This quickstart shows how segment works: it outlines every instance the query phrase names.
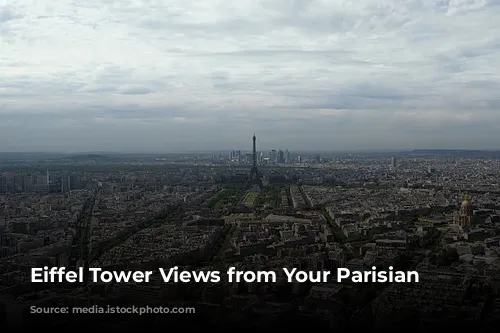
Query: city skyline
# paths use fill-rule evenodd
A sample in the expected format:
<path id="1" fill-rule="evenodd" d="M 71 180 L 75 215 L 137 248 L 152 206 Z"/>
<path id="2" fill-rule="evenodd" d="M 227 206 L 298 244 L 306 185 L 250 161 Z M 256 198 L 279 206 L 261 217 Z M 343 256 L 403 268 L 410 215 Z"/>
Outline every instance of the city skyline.
<path id="1" fill-rule="evenodd" d="M 239 151 L 242 153 L 252 153 L 252 148 L 244 147 L 232 147 L 218 148 L 202 150 L 191 149 L 181 150 L 126 150 L 101 150 L 97 149 L 93 150 L 74 150 L 70 149 L 64 150 L 24 150 L 0 151 L 0 154 L 27 154 L 42 155 L 46 154 L 61 155 L 72 155 L 76 156 L 81 154 L 112 155 L 140 155 L 191 154 L 203 154 L 205 155 L 223 153 L 229 153 Z M 325 154 L 366 153 L 386 153 L 388 154 L 409 153 L 417 151 L 428 152 L 466 152 L 471 152 L 500 153 L 500 149 L 485 149 L 451 148 L 418 148 L 384 149 L 365 149 L 361 148 L 351 149 L 295 149 L 292 147 L 264 146 L 264 148 L 257 149 L 257 153 L 262 153 L 266 154 L 272 151 L 289 151 L 297 154 L 300 153 L 312 154 L 319 153 Z"/>
<path id="2" fill-rule="evenodd" d="M 371 1 L 262 2 L 240 1 L 232 5 L 213 1 L 185 1 L 171 5 L 155 1 L 120 2 L 119 6 L 107 1 L 89 1 L 79 5 L 59 0 L 50 7 L 22 0 L 0 8 L 1 57 L 0 70 L 0 151 L 33 152 L 131 151 L 137 152 L 201 151 L 226 150 L 248 146 L 246 133 L 256 132 L 267 141 L 258 144 L 263 149 L 286 147 L 296 150 L 347 151 L 353 150 L 460 149 L 497 149 L 500 136 L 498 129 L 500 101 L 495 96 L 499 86 L 500 69 L 499 26 L 493 22 L 500 13 L 499 1 L 389 1 L 375 4 Z"/>

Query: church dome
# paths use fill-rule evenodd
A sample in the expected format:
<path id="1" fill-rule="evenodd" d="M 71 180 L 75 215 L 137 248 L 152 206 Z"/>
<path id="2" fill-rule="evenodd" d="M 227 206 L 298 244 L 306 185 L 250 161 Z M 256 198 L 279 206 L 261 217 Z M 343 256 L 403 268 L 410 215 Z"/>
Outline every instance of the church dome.
<path id="1" fill-rule="evenodd" d="M 462 208 L 466 208 L 470 206 L 470 202 L 468 196 L 465 196 L 463 201 L 462 202 L 461 206 Z"/>
<path id="2" fill-rule="evenodd" d="M 461 205 L 460 213 L 464 216 L 471 216 L 472 214 L 472 207 L 469 199 L 466 195 Z"/>

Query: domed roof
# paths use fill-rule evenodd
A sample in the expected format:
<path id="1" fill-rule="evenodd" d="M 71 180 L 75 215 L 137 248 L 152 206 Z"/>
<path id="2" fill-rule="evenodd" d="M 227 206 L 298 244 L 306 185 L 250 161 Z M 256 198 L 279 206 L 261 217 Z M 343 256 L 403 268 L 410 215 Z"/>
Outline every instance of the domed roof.
<path id="1" fill-rule="evenodd" d="M 468 207 L 470 206 L 470 202 L 468 197 L 467 194 L 464 198 L 464 199 L 461 205 L 463 207 Z"/>

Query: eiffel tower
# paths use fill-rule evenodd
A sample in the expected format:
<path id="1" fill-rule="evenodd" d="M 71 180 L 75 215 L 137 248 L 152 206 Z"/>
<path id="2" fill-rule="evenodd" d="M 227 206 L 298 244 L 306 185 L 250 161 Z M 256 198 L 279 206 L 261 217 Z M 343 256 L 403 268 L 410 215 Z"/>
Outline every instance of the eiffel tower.
<path id="1" fill-rule="evenodd" d="M 263 187 L 262 178 L 260 173 L 257 167 L 257 163 L 256 142 L 256 137 L 254 132 L 253 139 L 253 155 L 252 168 L 251 168 L 247 186 L 257 185 L 261 190 Z"/>

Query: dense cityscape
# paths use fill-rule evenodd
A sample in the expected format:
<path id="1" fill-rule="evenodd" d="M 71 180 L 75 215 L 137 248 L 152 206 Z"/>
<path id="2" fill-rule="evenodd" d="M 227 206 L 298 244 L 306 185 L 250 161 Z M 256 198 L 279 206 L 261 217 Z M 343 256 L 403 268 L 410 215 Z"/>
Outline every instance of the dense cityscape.
<path id="1" fill-rule="evenodd" d="M 411 322 L 423 327 L 439 323 L 470 322 L 493 323 L 500 319 L 500 226 L 498 181 L 500 174 L 500 155 L 493 152 L 469 151 L 416 151 L 384 153 L 295 153 L 287 150 L 257 151 L 254 138 L 253 152 L 234 151 L 218 153 L 149 155 L 105 154 L 53 155 L 43 154 L 3 154 L 1 159 L 0 194 L 0 298 L 4 320 L 13 326 L 46 324 L 46 317 L 27 317 L 30 306 L 107 304 L 140 305 L 191 305 L 204 320 L 182 325 L 213 325 L 259 327 L 293 314 L 295 324 L 309 321 L 326 328 L 378 328 Z M 335 276 L 328 283 L 290 283 L 280 280 L 275 283 L 165 283 L 159 278 L 148 284 L 124 283 L 84 283 L 79 285 L 30 283 L 30 267 L 99 267 L 110 270 L 133 270 L 177 266 L 197 270 L 225 270 L 231 266 L 241 270 L 280 270 L 283 266 L 312 271 L 333 270 L 339 267 L 362 271 L 375 267 L 418 271 L 422 279 L 417 283 L 390 284 L 336 282 Z M 113 316 L 99 318 L 112 329 L 134 324 L 155 326 L 164 324 L 164 317 Z M 59 327 L 85 321 L 85 315 L 50 317 L 50 324 Z"/>
<path id="2" fill-rule="evenodd" d="M 41 331 L 98 332 L 208 332 L 334 331 L 343 332 L 495 332 L 500 326 L 500 23 L 500 0 L 398 0 L 376 1 L 261 0 L 217 1 L 132 0 L 50 1 L 0 1 L 0 331 L 7 332 Z"/>

